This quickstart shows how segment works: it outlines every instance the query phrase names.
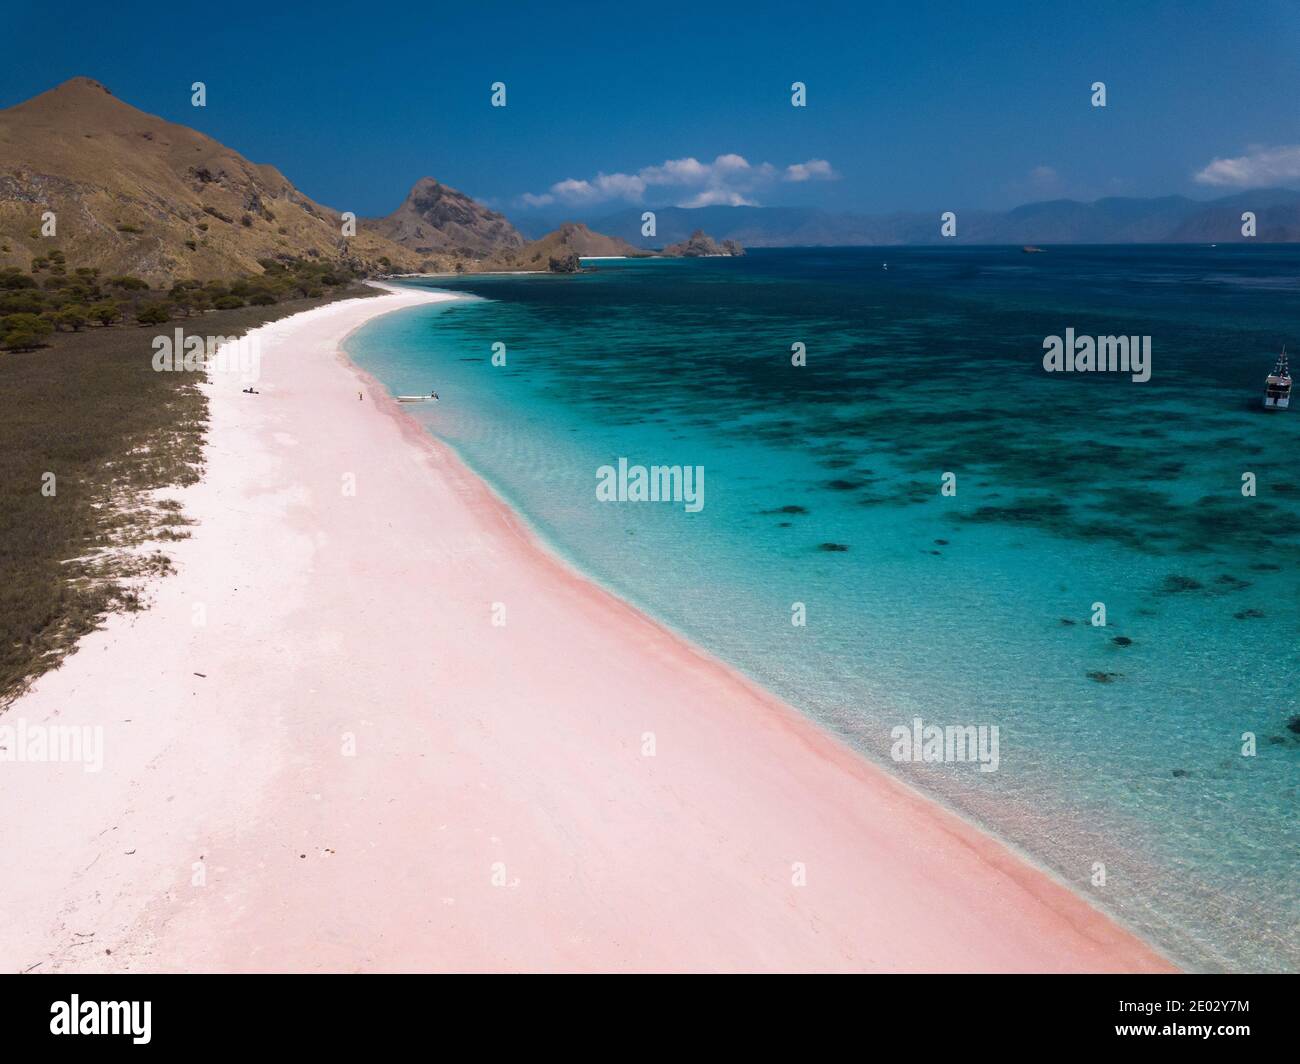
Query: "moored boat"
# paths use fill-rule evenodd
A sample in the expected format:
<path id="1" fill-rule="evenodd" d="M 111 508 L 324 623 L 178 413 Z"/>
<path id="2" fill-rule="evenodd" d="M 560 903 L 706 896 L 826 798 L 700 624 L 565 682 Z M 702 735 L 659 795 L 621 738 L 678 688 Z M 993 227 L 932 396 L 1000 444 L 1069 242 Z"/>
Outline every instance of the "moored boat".
<path id="1" fill-rule="evenodd" d="M 1266 378 L 1266 388 L 1263 405 L 1266 410 L 1284 410 L 1289 408 L 1292 379 L 1289 373 L 1287 354 L 1284 347 L 1273 372 Z"/>

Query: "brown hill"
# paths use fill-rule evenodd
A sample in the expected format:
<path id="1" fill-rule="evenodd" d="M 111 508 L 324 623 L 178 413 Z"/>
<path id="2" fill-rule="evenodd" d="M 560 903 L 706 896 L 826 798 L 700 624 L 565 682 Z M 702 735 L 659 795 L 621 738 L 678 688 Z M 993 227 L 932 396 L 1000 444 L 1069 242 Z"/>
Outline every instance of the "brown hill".
<path id="1" fill-rule="evenodd" d="M 305 197 L 273 166 L 255 164 L 202 133 L 143 112 L 113 97 L 105 87 L 87 78 L 76 78 L 0 114 L 0 264 L 27 267 L 34 256 L 62 249 L 70 265 L 99 267 L 105 274 L 135 274 L 157 285 L 181 278 L 213 279 L 260 271 L 258 259 L 299 257 L 329 261 L 345 260 L 367 269 L 419 270 L 427 258 L 360 226 L 355 237 L 344 239 L 340 214 Z M 40 232 L 43 211 L 56 212 L 56 237 L 43 237 Z M 435 260 L 427 266 L 444 269 L 447 264 Z"/>
<path id="2" fill-rule="evenodd" d="M 595 232 L 582 223 L 565 223 L 561 227 L 515 251 L 498 253 L 481 264 L 481 270 L 570 272 L 577 268 L 576 259 L 587 256 L 619 256 L 642 257 L 648 254 L 620 238 L 606 236 Z"/>
<path id="3" fill-rule="evenodd" d="M 365 220 L 364 227 L 421 255 L 452 253 L 473 258 L 481 258 L 496 252 L 520 248 L 525 244 L 524 238 L 503 215 L 490 210 L 468 196 L 426 176 L 416 183 L 401 206 L 385 218 Z"/>

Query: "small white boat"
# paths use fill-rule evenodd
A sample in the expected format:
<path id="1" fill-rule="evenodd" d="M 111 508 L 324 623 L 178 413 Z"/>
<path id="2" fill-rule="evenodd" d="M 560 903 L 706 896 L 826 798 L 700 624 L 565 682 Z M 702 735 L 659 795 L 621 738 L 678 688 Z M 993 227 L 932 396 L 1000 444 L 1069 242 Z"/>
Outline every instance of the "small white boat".
<path id="1" fill-rule="evenodd" d="M 402 395 L 396 396 L 396 400 L 401 403 L 436 401 L 439 399 L 437 393 L 431 393 L 428 395 Z"/>
<path id="2" fill-rule="evenodd" d="M 1285 347 L 1284 347 L 1274 370 L 1266 379 L 1266 390 L 1263 402 L 1264 410 L 1283 410 L 1288 409 L 1292 384 Z"/>

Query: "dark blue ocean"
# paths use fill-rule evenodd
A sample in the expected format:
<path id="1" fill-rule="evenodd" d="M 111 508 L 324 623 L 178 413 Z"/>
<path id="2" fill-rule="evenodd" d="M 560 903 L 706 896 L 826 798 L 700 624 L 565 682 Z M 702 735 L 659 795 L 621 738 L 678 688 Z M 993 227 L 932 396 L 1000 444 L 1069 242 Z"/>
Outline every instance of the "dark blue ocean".
<path id="1" fill-rule="evenodd" d="M 348 341 L 351 356 L 397 394 L 439 391 L 441 403 L 407 408 L 520 511 L 554 549 L 597 580 L 751 676 L 901 777 L 1009 842 L 1183 964 L 1203 970 L 1300 970 L 1300 667 L 1300 407 L 1277 415 L 1259 411 L 1264 382 L 1282 343 L 1300 349 L 1300 247 L 1227 247 L 874 249 L 759 249 L 740 259 L 590 262 L 579 276 L 473 277 L 417 281 L 467 298 L 379 318 Z M 1136 384 L 1127 373 L 1045 373 L 1043 338 L 1075 334 L 1151 336 L 1152 379 Z M 624 457 L 632 464 L 704 467 L 704 505 L 598 501 L 598 468 Z M 891 728 L 924 724 L 998 726 L 997 771 L 966 763 L 894 761 Z M 791 365 L 792 344 L 805 345 L 807 365 Z M 493 344 L 504 344 L 505 366 L 492 364 Z"/>

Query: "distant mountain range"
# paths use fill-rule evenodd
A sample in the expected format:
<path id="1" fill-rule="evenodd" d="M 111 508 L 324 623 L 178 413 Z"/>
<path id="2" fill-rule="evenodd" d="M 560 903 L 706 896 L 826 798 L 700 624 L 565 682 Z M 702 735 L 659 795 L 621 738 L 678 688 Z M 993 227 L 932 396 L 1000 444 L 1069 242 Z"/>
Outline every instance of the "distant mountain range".
<path id="1" fill-rule="evenodd" d="M 813 208 L 722 206 L 696 208 L 656 207 L 656 235 L 641 236 L 643 207 L 632 207 L 589 221 L 592 228 L 646 249 L 685 240 L 696 229 L 704 229 L 719 241 L 733 239 L 748 247 L 960 244 L 1226 243 L 1243 242 L 1241 214 L 1246 210 L 1256 213 L 1256 242 L 1300 242 L 1300 192 L 1284 189 L 1260 189 L 1202 202 L 1179 196 L 1152 198 L 1107 198 L 1088 203 L 1065 199 L 1028 204 L 1008 211 L 957 210 L 956 237 L 941 236 L 940 210 L 879 215 L 829 212 Z"/>

